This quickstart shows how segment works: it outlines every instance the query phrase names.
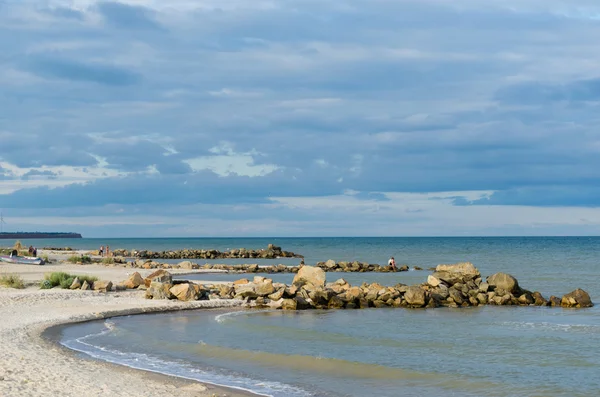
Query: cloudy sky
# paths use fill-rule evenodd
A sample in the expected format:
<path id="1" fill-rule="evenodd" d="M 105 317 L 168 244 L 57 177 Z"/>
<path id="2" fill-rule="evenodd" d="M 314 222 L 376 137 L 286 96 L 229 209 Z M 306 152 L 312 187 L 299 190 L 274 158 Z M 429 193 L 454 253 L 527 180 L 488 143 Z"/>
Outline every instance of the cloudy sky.
<path id="1" fill-rule="evenodd" d="M 600 2 L 592 0 L 126 0 L 119 2 L 84 0 L 0 0 L 0 204 L 9 230 L 81 231 L 86 237 L 165 236 L 261 236 L 600 235 Z"/>

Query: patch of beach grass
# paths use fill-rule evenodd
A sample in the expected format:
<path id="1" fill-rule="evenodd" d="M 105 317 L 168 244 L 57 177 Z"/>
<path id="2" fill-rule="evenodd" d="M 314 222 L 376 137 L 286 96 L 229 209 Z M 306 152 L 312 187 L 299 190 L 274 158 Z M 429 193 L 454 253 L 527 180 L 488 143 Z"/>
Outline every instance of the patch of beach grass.
<path id="1" fill-rule="evenodd" d="M 106 265 L 110 264 L 114 264 L 115 262 L 114 258 L 110 257 L 107 257 L 102 259 L 102 263 Z"/>
<path id="2" fill-rule="evenodd" d="M 50 289 L 55 287 L 59 287 L 63 289 L 69 289 L 76 277 L 79 279 L 82 284 L 85 280 L 86 282 L 91 285 L 99 279 L 95 276 L 79 275 L 73 275 L 63 272 L 54 272 L 45 275 L 45 279 L 41 282 L 40 287 L 42 289 Z"/>
<path id="3" fill-rule="evenodd" d="M 72 255 L 66 260 L 70 263 L 76 264 L 79 263 L 84 264 L 88 263 L 92 263 L 92 259 L 90 256 L 84 255 Z"/>
<path id="4" fill-rule="evenodd" d="M 2 285 L 10 288 L 21 289 L 25 288 L 25 285 L 22 278 L 20 276 L 13 274 L 4 274 L 0 276 L 0 285 Z"/>

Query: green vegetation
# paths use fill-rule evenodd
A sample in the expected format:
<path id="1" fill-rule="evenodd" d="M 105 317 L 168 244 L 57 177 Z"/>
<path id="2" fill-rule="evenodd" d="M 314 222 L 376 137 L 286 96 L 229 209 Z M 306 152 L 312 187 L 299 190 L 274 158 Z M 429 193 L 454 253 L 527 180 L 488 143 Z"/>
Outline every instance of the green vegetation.
<path id="1" fill-rule="evenodd" d="M 93 282 L 98 280 L 98 278 L 93 276 L 79 275 L 71 275 L 67 273 L 61 272 L 54 272 L 45 275 L 45 278 L 40 285 L 40 289 L 48 289 L 53 288 L 59 286 L 64 289 L 68 289 L 72 284 L 75 278 L 78 278 L 82 284 L 86 280 L 90 286 Z"/>
<path id="2" fill-rule="evenodd" d="M 72 255 L 74 256 L 70 256 L 67 260 L 68 262 L 76 264 L 79 263 L 84 264 L 89 263 L 87 264 L 92 263 L 92 259 L 90 256 L 84 255 Z"/>
<path id="3" fill-rule="evenodd" d="M 17 240 L 14 245 L 13 248 L 14 249 L 18 250 L 16 251 L 20 251 L 24 248 L 23 247 L 22 243 L 18 240 Z"/>
<path id="4" fill-rule="evenodd" d="M 115 262 L 114 258 L 110 257 L 107 257 L 102 259 L 102 263 L 106 265 L 107 264 L 114 264 Z"/>
<path id="5" fill-rule="evenodd" d="M 22 289 L 25 288 L 24 282 L 20 276 L 12 274 L 4 274 L 0 276 L 0 285 L 3 285 L 10 288 Z"/>
<path id="6" fill-rule="evenodd" d="M 49 257 L 47 256 L 49 255 L 43 255 L 41 258 L 43 259 L 45 263 L 49 263 L 50 261 Z"/>

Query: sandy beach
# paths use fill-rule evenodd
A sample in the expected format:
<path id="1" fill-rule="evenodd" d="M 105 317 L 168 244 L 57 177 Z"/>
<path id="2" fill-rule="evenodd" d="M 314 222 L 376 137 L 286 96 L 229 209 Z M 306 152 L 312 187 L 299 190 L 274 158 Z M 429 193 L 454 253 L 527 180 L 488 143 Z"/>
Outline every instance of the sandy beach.
<path id="1" fill-rule="evenodd" d="M 126 279 L 135 270 L 97 265 L 78 265 L 54 263 L 44 266 L 0 264 L 0 274 L 19 274 L 29 286 L 22 290 L 0 287 L 0 360 L 0 395 L 5 397 L 70 395 L 77 396 L 163 396 L 167 395 L 188 396 L 251 396 L 249 393 L 141 371 L 84 358 L 43 336 L 44 330 L 57 325 L 116 316 L 165 311 L 229 307 L 240 303 L 233 301 L 203 301 L 187 302 L 146 300 L 143 291 L 132 291 L 101 293 L 94 291 L 73 291 L 60 289 L 40 290 L 37 284 L 49 272 L 61 271 L 76 274 L 94 275 L 102 279 L 118 282 Z M 143 277 L 152 271 L 142 271 Z"/>

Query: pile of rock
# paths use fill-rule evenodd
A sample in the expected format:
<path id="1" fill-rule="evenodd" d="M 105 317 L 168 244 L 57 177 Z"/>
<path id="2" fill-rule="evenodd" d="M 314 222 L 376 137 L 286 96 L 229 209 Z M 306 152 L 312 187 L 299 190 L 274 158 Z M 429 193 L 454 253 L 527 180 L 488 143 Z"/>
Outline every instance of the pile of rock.
<path id="1" fill-rule="evenodd" d="M 515 278 L 505 273 L 497 273 L 483 280 L 478 270 L 470 262 L 451 265 L 439 265 L 426 283 L 410 286 L 399 284 L 389 287 L 376 283 L 353 286 L 342 279 L 327 284 L 324 269 L 317 267 L 303 266 L 296 275 L 291 285 L 275 283 L 270 279 L 258 276 L 251 281 L 244 279 L 228 284 L 199 287 L 193 285 L 186 287 L 188 291 L 192 288 L 202 290 L 209 298 L 230 299 L 243 299 L 252 307 L 265 307 L 288 310 L 321 309 L 344 309 L 377 307 L 404 307 L 408 308 L 463 307 L 485 305 L 555 306 L 572 307 L 589 307 L 593 305 L 589 296 L 585 291 L 578 289 L 560 299 L 553 296 L 546 300 L 540 292 L 531 292 L 521 288 Z M 147 298 L 174 298 L 172 280 L 167 276 L 167 281 L 153 280 L 147 293 Z"/>
<path id="2" fill-rule="evenodd" d="M 208 264 L 201 265 L 188 261 L 184 261 L 177 264 L 162 263 L 149 259 L 138 259 L 134 261 L 127 262 L 123 257 L 115 257 L 112 263 L 102 262 L 108 266 L 117 266 L 144 269 L 180 269 L 193 270 L 197 269 L 212 270 L 243 273 L 297 273 L 301 266 L 289 266 L 281 264 L 275 265 L 260 266 L 257 264 L 238 264 L 234 265 L 226 264 Z M 327 272 L 392 272 L 391 267 L 357 262 L 341 262 L 337 263 L 332 260 L 328 260 L 330 261 L 317 263 L 317 267 L 321 268 Z M 405 265 L 398 267 L 398 271 L 408 271 L 409 267 Z M 414 270 L 422 270 L 422 268 L 415 266 Z"/>
<path id="3" fill-rule="evenodd" d="M 292 252 L 284 251 L 279 247 L 269 243 L 267 249 L 261 249 L 257 250 L 241 248 L 223 252 L 213 249 L 206 250 L 202 249 L 189 249 L 166 251 L 157 252 L 146 250 L 137 250 L 129 251 L 122 249 L 117 249 L 112 251 L 114 256 L 131 257 L 146 259 L 213 259 L 236 258 L 258 258 L 265 259 L 288 258 L 303 258 L 303 256 Z"/>
<path id="4" fill-rule="evenodd" d="M 77 276 L 75 278 L 68 289 L 75 290 L 93 290 L 101 292 L 106 292 L 111 291 L 113 285 L 111 281 L 102 280 L 94 281 L 90 283 L 86 280 L 81 281 Z"/>
<path id="5" fill-rule="evenodd" d="M 325 262 L 318 262 L 316 265 L 327 272 L 392 272 L 394 271 L 391 266 L 382 266 L 378 264 L 371 264 L 357 261 L 349 262 L 344 261 L 338 262 L 331 259 Z M 409 269 L 408 265 L 398 265 L 398 271 L 408 271 Z"/>

